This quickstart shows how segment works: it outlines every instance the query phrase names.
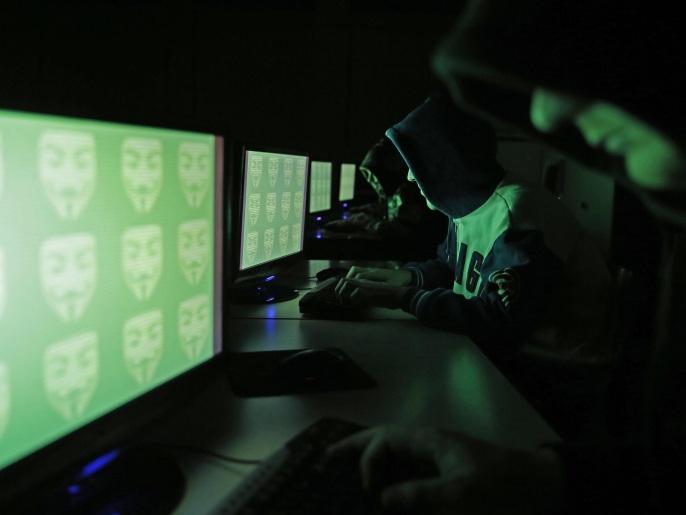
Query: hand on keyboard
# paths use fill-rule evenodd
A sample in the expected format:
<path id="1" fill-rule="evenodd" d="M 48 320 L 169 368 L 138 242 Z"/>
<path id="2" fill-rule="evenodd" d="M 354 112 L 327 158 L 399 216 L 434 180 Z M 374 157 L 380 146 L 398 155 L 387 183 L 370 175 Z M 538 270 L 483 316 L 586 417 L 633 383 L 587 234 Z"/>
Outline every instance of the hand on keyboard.
<path id="1" fill-rule="evenodd" d="M 393 512 L 429 515 L 443 513 L 470 513 L 535 514 L 550 513 L 560 494 L 561 474 L 559 460 L 555 452 L 549 449 L 523 450 L 500 447 L 459 433 L 448 433 L 426 428 L 409 429 L 390 426 L 375 428 L 359 432 L 331 446 L 327 452 L 331 461 L 339 459 L 359 459 L 362 482 L 367 491 L 380 496 L 380 506 Z"/>

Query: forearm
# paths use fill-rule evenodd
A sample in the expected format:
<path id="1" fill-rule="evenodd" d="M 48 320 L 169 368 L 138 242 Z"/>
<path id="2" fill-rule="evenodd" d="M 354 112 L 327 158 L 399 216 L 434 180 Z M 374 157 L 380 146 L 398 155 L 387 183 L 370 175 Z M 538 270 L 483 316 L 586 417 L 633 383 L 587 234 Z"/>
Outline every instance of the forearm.
<path id="1" fill-rule="evenodd" d="M 451 288 L 454 280 L 454 274 L 444 261 L 438 259 L 434 259 L 423 262 L 411 262 L 403 266 L 403 270 L 408 270 L 412 275 L 411 286 L 428 290 L 439 288 L 443 288 L 447 289 Z"/>
<path id="2" fill-rule="evenodd" d="M 468 335 L 479 345 L 511 352 L 523 345 L 527 336 L 533 331 L 533 327 L 516 319 L 512 319 L 503 309 L 502 303 L 491 297 L 480 297 L 468 299 L 447 289 L 424 290 L 414 287 L 407 290 L 401 300 L 400 308 L 415 316 L 425 325 L 434 328 Z"/>

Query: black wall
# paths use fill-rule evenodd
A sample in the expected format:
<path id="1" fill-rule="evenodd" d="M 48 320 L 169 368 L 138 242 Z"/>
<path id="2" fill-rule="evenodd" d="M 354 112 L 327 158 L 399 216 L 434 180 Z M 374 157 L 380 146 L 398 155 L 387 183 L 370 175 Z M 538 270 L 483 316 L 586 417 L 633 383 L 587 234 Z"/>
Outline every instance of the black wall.
<path id="1" fill-rule="evenodd" d="M 198 119 L 229 128 L 235 139 L 308 150 L 314 158 L 359 161 L 386 128 L 401 119 L 439 85 L 429 70 L 429 54 L 457 17 L 456 2 L 432 0 L 387 2 L 355 0 L 179 0 L 166 2 L 149 0 L 38 1 L 24 0 L 0 9 L 0 107 L 122 119 Z"/>

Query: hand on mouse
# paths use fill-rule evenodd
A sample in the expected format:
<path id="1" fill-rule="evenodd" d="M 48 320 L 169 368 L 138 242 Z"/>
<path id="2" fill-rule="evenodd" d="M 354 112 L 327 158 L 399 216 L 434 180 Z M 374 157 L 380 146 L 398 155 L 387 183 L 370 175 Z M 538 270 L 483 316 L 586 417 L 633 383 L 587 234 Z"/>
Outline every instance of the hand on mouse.
<path id="1" fill-rule="evenodd" d="M 410 286 L 411 274 L 408 270 L 396 269 L 390 269 L 368 268 L 357 266 L 352 266 L 346 276 L 346 278 L 369 280 L 397 286 Z"/>
<path id="2" fill-rule="evenodd" d="M 335 292 L 341 304 L 345 305 L 366 306 L 373 306 L 394 309 L 400 308 L 402 299 L 408 288 L 391 284 L 371 280 L 361 279 L 354 279 L 346 277 L 340 280 L 335 289 Z"/>
<path id="3" fill-rule="evenodd" d="M 357 433 L 331 446 L 327 452 L 330 460 L 359 456 L 363 486 L 373 494 L 378 494 L 383 508 L 394 513 L 420 513 L 424 514 L 467 513 L 541 514 L 550 513 L 561 496 L 561 475 L 559 459 L 554 451 L 547 449 L 526 450 L 505 448 L 473 438 L 461 433 L 449 433 L 427 428 L 402 428 L 394 426 L 382 426 Z"/>

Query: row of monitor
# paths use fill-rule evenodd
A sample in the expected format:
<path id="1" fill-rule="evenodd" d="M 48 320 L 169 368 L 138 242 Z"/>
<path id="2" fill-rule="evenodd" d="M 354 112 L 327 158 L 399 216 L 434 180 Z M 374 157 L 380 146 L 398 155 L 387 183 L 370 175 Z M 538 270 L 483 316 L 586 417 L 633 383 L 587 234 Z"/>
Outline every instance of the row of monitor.
<path id="1" fill-rule="evenodd" d="M 333 177 L 332 172 L 332 163 L 324 161 L 311 161 L 309 206 L 308 213 L 317 213 L 327 211 L 332 208 Z M 338 202 L 344 202 L 354 200 L 355 190 L 356 165 L 351 163 L 342 163 L 340 167 L 338 195 Z"/>
<path id="2" fill-rule="evenodd" d="M 80 495 L 78 483 L 98 462 L 83 463 L 129 439 L 131 434 L 176 404 L 180 396 L 168 393 L 184 381 L 194 381 L 227 354 L 224 338 L 227 292 L 237 284 L 258 284 L 304 252 L 304 227 L 308 205 L 311 212 L 326 208 L 331 189 L 331 163 L 311 162 L 307 153 L 231 143 L 218 131 L 140 125 L 4 110 L 0 110 L 0 480 L 3 485 L 0 508 L 54 474 L 75 467 L 76 475 L 60 502 L 71 502 Z M 343 164 L 339 200 L 349 200 L 354 194 L 355 164 Z"/>

